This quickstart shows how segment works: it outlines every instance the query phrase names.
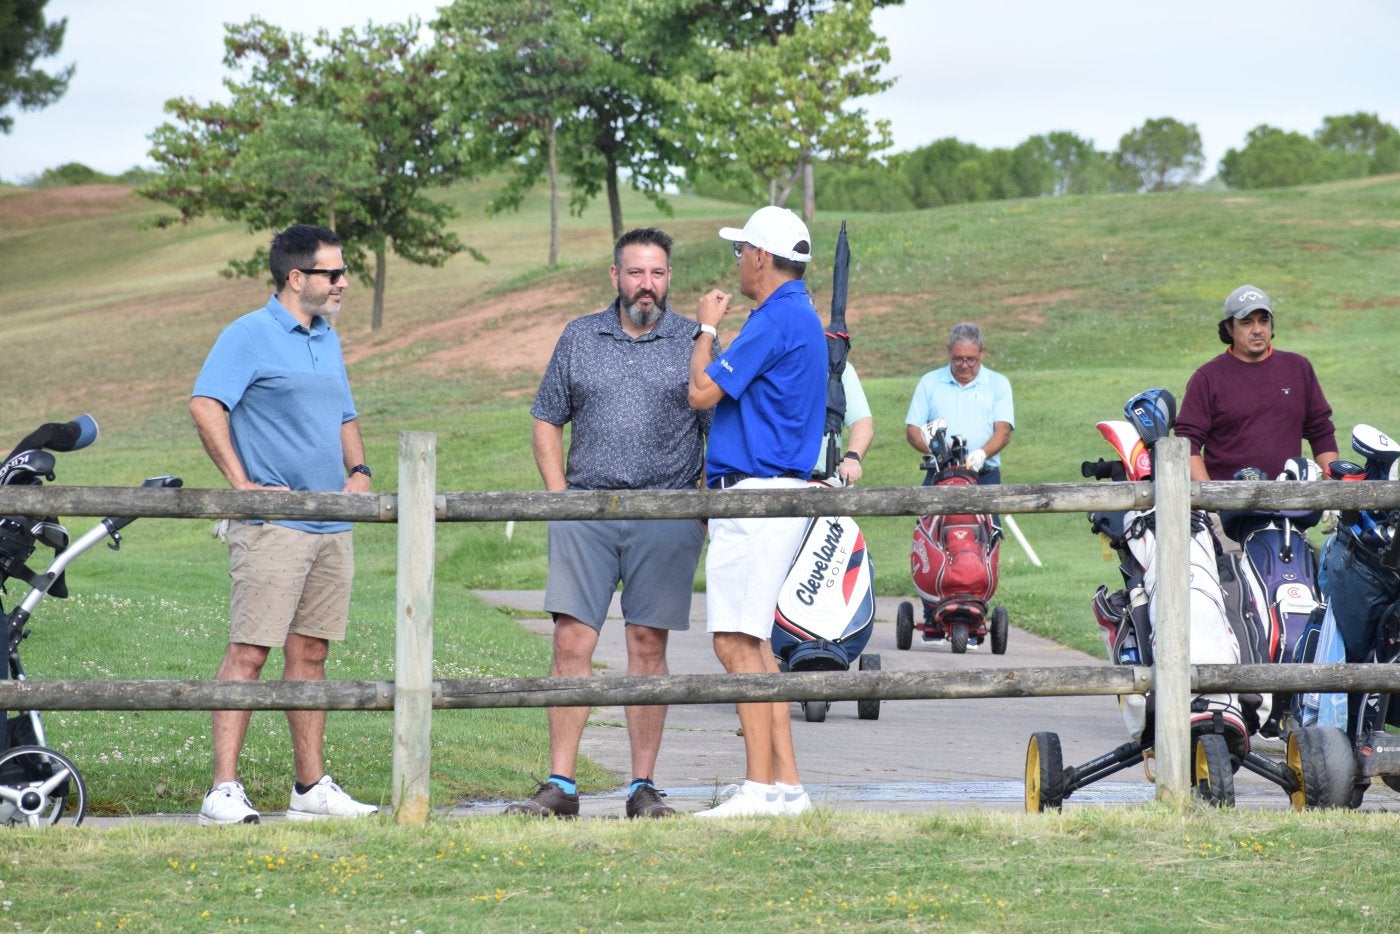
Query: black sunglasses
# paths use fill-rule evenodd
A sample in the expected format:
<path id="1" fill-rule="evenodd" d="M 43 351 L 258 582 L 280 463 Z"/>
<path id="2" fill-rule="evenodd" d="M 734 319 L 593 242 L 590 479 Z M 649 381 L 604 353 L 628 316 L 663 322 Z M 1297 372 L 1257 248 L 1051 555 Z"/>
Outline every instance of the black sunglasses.
<path id="1" fill-rule="evenodd" d="M 334 269 L 302 268 L 298 267 L 298 271 L 308 275 L 324 275 L 328 277 L 329 283 L 333 285 L 339 280 L 348 278 L 349 265 Z"/>

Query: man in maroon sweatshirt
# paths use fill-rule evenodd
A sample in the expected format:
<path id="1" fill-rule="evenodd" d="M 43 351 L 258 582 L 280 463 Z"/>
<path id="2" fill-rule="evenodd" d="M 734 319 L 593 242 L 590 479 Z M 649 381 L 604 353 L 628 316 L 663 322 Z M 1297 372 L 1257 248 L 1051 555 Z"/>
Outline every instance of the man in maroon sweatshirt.
<path id="1" fill-rule="evenodd" d="M 1253 285 L 1242 285 L 1228 295 L 1217 331 L 1227 350 L 1198 368 L 1188 382 L 1176 426 L 1177 434 L 1190 440 L 1192 480 L 1229 480 L 1242 467 L 1259 467 L 1269 479 L 1281 472 L 1287 459 L 1302 454 L 1302 441 L 1307 439 L 1314 459 L 1323 470 L 1338 456 L 1332 410 L 1306 357 L 1273 348 L 1274 315 L 1268 295 Z"/>

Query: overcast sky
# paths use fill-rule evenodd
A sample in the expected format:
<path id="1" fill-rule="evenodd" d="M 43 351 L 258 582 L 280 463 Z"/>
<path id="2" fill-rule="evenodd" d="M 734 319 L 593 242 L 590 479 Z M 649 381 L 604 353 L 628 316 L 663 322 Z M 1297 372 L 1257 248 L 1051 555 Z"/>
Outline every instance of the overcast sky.
<path id="1" fill-rule="evenodd" d="M 1249 129 L 1262 123 L 1311 135 L 1324 116 L 1366 111 L 1400 127 L 1400 4 L 1391 0 L 1184 0 L 1166 5 L 1109 0 L 907 0 L 905 6 L 876 12 L 876 29 L 889 40 L 894 88 L 864 103 L 872 115 L 892 121 L 896 152 L 951 136 L 989 148 L 1014 146 L 1034 134 L 1069 129 L 1105 151 L 1116 149 L 1119 137 L 1150 118 L 1169 116 L 1197 126 L 1203 139 L 1209 177 L 1228 148 L 1240 148 Z M 77 71 L 64 98 L 46 110 L 17 113 L 12 134 L 0 136 L 0 180 L 18 181 L 64 162 L 81 162 L 111 175 L 149 161 L 147 135 L 163 121 L 163 101 L 179 95 L 205 102 L 223 97 L 222 25 L 257 15 L 297 32 L 431 16 L 442 0 L 343 0 L 329 5 L 260 0 L 49 0 L 48 19 L 69 18 L 67 34 L 57 65 L 76 63 Z"/>

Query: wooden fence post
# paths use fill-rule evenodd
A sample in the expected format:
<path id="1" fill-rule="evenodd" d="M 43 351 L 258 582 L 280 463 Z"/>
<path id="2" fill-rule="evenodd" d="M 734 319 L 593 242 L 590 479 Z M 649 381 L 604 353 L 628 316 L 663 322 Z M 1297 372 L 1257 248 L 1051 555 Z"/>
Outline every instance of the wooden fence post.
<path id="1" fill-rule="evenodd" d="M 396 824 L 419 825 L 426 823 L 429 811 L 433 656 L 433 628 L 435 565 L 436 434 L 420 432 L 400 432 L 399 443 L 398 543 L 394 723 L 392 762 L 392 800 Z"/>
<path id="2" fill-rule="evenodd" d="M 1157 580 L 1154 660 L 1156 799 L 1184 808 L 1191 798 L 1190 767 L 1190 688 L 1189 549 L 1191 507 L 1188 440 L 1181 438 L 1166 438 L 1157 442 L 1154 449 L 1154 473 Z"/>

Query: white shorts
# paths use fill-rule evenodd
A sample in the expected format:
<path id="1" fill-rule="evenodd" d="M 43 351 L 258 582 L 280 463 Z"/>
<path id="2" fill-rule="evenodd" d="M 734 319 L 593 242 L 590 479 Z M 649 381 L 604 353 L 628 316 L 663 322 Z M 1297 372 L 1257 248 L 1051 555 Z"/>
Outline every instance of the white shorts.
<path id="1" fill-rule="evenodd" d="M 708 523 L 710 540 L 706 561 L 707 632 L 740 632 L 765 641 L 771 637 L 777 600 L 809 521 L 807 517 L 777 518 L 713 518 Z M 780 488 L 795 489 L 807 486 L 807 480 L 793 478 L 748 478 L 728 489 Z"/>

